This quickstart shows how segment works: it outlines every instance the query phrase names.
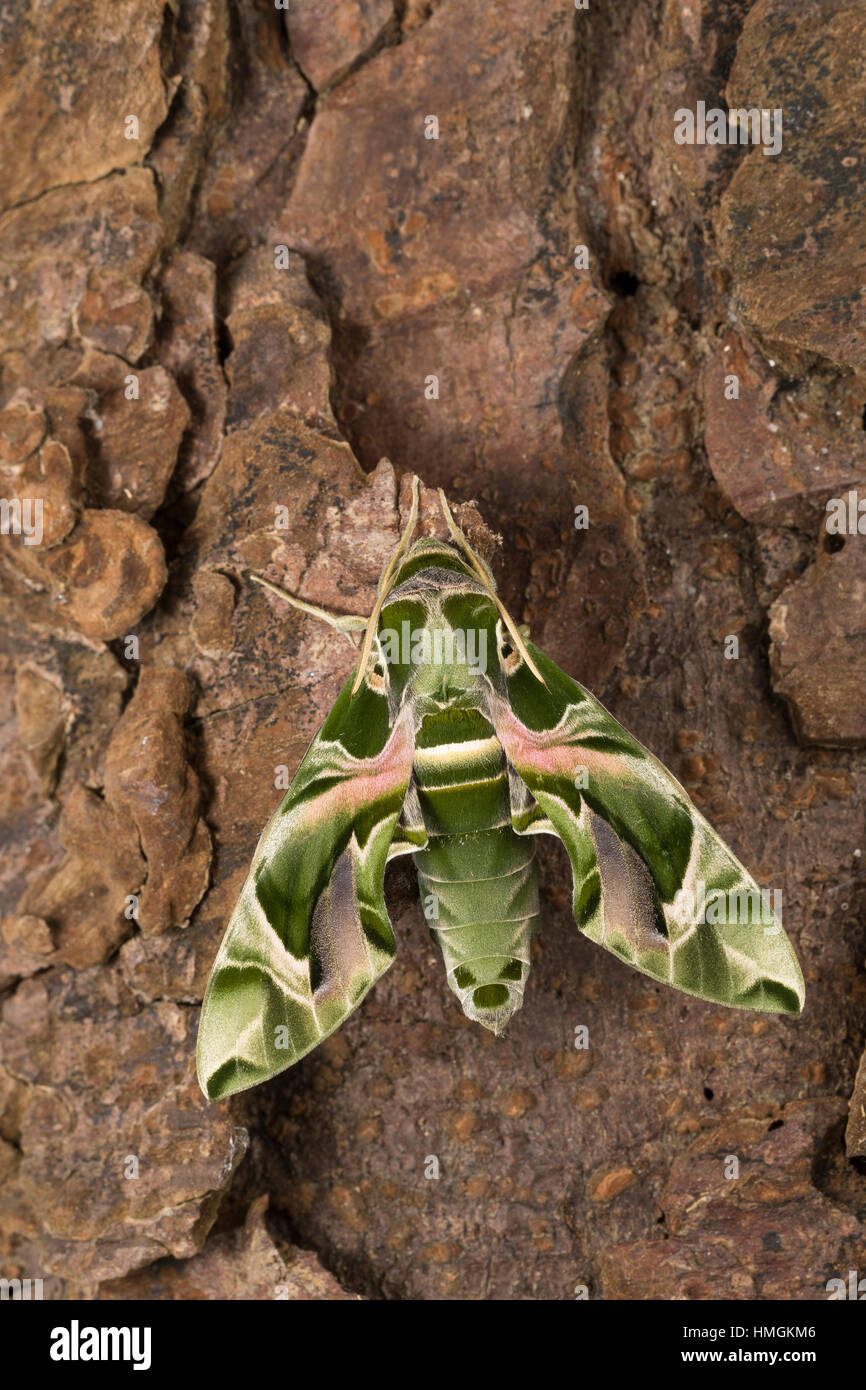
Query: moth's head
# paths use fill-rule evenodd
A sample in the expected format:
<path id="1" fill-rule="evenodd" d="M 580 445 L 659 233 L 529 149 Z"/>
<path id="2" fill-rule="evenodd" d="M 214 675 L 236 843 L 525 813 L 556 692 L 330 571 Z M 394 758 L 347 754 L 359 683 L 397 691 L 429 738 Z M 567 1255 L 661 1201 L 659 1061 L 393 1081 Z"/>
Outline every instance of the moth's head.
<path id="1" fill-rule="evenodd" d="M 477 583 L 479 576 L 468 557 L 451 543 L 431 537 L 421 537 L 410 546 L 394 574 L 391 585 L 392 592 L 406 581 L 425 570 L 444 570 Z M 480 557 L 475 557 L 482 567 L 489 586 L 495 592 L 496 587 L 492 572 Z"/>
<path id="2" fill-rule="evenodd" d="M 493 597 L 458 550 L 442 541 L 424 539 L 415 543 L 402 561 L 379 614 L 377 633 L 380 655 L 387 668 L 391 695 L 399 700 L 409 688 L 420 714 L 448 706 L 475 705 L 480 682 L 497 660 L 497 629 L 499 614 Z"/>

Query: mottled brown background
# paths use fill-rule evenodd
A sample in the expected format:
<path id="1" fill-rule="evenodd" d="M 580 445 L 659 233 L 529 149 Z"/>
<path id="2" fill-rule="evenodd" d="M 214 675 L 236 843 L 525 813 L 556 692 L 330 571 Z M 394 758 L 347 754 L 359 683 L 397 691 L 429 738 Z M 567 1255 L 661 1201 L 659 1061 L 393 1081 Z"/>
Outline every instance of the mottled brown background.
<path id="1" fill-rule="evenodd" d="M 10 0 L 0 5 L 0 493 L 45 501 L 43 544 L 2 537 L 2 875 L 0 1144 L 2 1275 L 43 1277 L 50 1297 L 274 1297 L 569 1298 L 584 1283 L 594 1298 L 824 1299 L 827 1278 L 866 1268 L 866 1063 L 866 950 L 862 799 L 866 776 L 866 536 L 829 538 L 821 525 L 827 499 L 866 484 L 865 10 L 855 0 L 591 0 L 586 12 L 563 0 L 296 0 L 284 14 L 269 0 Z M 501 1041 L 465 1022 L 448 990 L 405 867 L 389 873 L 399 960 L 345 1029 L 284 1077 L 227 1105 L 205 1105 L 193 1074 L 198 1006 L 226 917 L 273 803 L 278 765 L 293 769 L 353 662 L 347 642 L 241 581 L 244 566 L 262 568 L 314 601 L 364 611 L 398 528 L 398 480 L 411 470 L 465 502 L 505 541 L 493 561 L 506 599 L 543 645 L 669 765 L 764 885 L 783 888 L 785 920 L 808 979 L 805 1015 L 781 1020 L 702 1005 L 633 973 L 577 935 L 569 915 L 570 871 L 559 845 L 542 841 L 544 920 L 524 1009 Z M 674 144 L 674 111 L 698 102 L 783 108 L 783 153 Z M 590 530 L 574 530 L 576 505 L 589 506 Z M 440 376 L 440 400 L 424 399 L 427 375 Z M 576 1025 L 589 1026 L 590 1049 L 574 1050 Z M 438 116 L 440 140 L 424 139 L 425 116 Z M 728 373 L 739 375 L 740 400 L 723 395 Z"/>

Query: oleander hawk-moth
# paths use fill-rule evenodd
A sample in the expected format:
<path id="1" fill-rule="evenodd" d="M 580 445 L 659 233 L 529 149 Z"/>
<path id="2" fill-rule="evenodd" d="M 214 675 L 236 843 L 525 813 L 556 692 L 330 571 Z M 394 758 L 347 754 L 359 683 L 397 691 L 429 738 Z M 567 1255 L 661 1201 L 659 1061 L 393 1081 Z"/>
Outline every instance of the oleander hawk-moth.
<path id="1" fill-rule="evenodd" d="M 364 633 L 359 660 L 263 833 L 217 957 L 204 1000 L 198 1042 L 198 1073 L 206 1097 L 222 1098 L 266 1080 L 293 1064 L 339 1027 L 394 960 L 396 946 L 382 891 L 386 863 L 397 855 L 412 853 L 433 936 L 443 953 L 450 985 L 467 1016 L 499 1034 L 522 1003 L 539 906 L 535 835 L 558 835 L 572 861 L 574 922 L 582 933 L 646 975 L 708 1001 L 769 1012 L 796 1013 L 803 1007 L 804 981 L 791 944 L 755 883 L 664 767 L 585 690 L 536 648 L 505 611 L 488 566 L 470 547 L 439 493 L 451 540 L 412 539 L 417 521 L 417 478 L 408 524 L 381 578 L 372 617 L 335 616 L 251 576 L 348 635 Z"/>

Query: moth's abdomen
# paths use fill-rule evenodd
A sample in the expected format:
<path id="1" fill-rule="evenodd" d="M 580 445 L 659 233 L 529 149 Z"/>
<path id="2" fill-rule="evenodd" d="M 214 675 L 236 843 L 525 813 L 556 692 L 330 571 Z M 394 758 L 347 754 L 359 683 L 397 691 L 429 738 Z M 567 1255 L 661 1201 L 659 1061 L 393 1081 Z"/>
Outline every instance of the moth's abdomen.
<path id="1" fill-rule="evenodd" d="M 512 829 L 505 755 L 489 724 L 473 711 L 459 718 L 424 720 L 416 749 L 413 773 L 429 846 L 414 855 L 425 912 L 445 960 L 449 983 L 467 1016 L 498 1033 L 522 1004 L 524 986 L 530 963 L 530 941 L 538 919 L 538 880 L 533 837 L 518 837 Z M 432 741 L 440 731 L 443 742 Z"/>

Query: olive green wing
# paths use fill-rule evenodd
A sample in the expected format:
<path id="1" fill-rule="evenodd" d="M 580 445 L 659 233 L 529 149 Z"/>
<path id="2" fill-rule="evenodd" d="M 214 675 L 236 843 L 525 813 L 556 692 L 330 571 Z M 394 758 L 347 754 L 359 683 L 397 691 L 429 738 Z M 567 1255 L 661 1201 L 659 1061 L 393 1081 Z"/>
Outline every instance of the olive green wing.
<path id="1" fill-rule="evenodd" d="M 414 736 L 411 706 L 407 705 L 392 722 L 386 696 L 365 682 L 352 698 L 353 677 L 346 683 L 331 712 L 305 756 L 283 800 L 265 828 L 215 962 L 202 1007 L 197 1056 L 200 1085 L 209 1099 L 223 1098 L 269 1078 L 295 1063 L 338 1027 L 392 962 L 396 947 L 384 901 L 383 880 L 388 855 L 416 848 L 416 844 L 399 845 L 393 840 L 411 776 Z"/>
<path id="2" fill-rule="evenodd" d="M 803 977 L 791 944 L 756 883 L 696 808 L 676 779 L 585 690 L 530 644 L 529 650 L 545 680 L 543 685 L 521 661 L 507 680 L 507 699 L 492 693 L 490 715 L 510 765 L 512 820 L 517 833 L 553 833 L 567 848 L 573 870 L 575 919 L 580 931 L 642 972 L 693 995 L 718 1003 L 773 1012 L 798 1013 L 805 1002 Z"/>

